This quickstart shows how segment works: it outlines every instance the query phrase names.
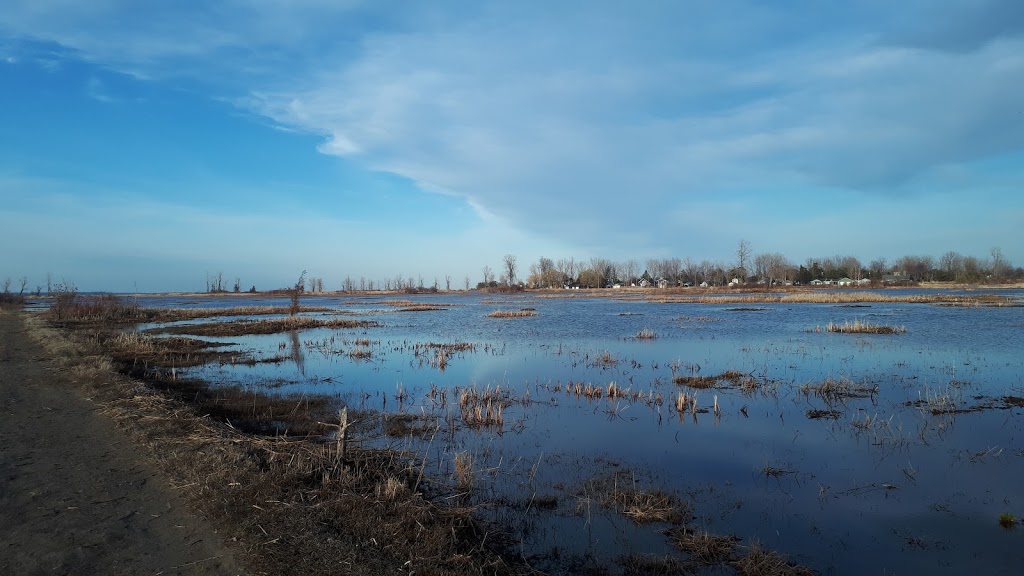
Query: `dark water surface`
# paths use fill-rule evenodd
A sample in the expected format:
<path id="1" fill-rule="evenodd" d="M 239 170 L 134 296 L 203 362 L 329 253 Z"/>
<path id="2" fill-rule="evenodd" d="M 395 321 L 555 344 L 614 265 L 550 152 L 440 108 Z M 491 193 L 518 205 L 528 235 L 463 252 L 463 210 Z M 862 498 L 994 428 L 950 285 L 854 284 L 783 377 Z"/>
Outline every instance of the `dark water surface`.
<path id="1" fill-rule="evenodd" d="M 664 489 L 693 504 L 693 526 L 761 543 L 825 574 L 1023 573 L 1024 528 L 1002 529 L 999 514 L 1024 515 L 1024 409 L 1007 404 L 1007 397 L 1024 397 L 1024 308 L 943 307 L 924 304 L 873 304 L 855 307 L 820 304 L 666 304 L 601 298 L 552 298 L 473 294 L 401 297 L 421 303 L 451 304 L 440 311 L 402 312 L 384 301 L 398 297 L 305 297 L 303 306 L 324 306 L 336 312 L 309 314 L 334 318 L 339 312 L 381 322 L 382 327 L 348 330 L 311 329 L 294 334 L 217 338 L 256 358 L 289 358 L 276 363 L 204 366 L 190 372 L 217 384 L 259 388 L 282 394 L 327 394 L 356 409 L 406 415 L 420 433 L 386 435 L 383 416 L 364 423 L 363 442 L 400 448 L 426 458 L 426 472 L 441 493 L 457 494 L 452 461 L 463 452 L 473 460 L 473 489 L 458 502 L 476 505 L 481 517 L 521 531 L 521 553 L 539 568 L 560 572 L 587 562 L 600 566 L 629 554 L 675 555 L 661 523 L 640 525 L 599 504 L 593 481 L 611 478 L 641 490 Z M 500 426 L 468 426 L 460 417 L 458 391 L 499 387 L 507 394 Z M 863 335 L 814 332 L 814 327 L 854 320 L 907 328 L 903 335 Z M 748 389 L 724 381 L 719 389 L 696 390 L 673 383 L 674 376 L 715 375 L 729 370 L 744 374 Z M 565 392 L 570 382 L 606 387 L 612 382 L 630 391 L 630 397 L 590 399 Z M 144 306 L 235 306 L 237 298 L 142 298 Z M 434 351 L 415 351 L 416 343 L 474 343 L 475 350 L 451 353 L 441 371 Z M 863 398 L 832 398 L 815 393 L 813 388 L 831 380 L 864 389 Z M 536 309 L 536 317 L 504 319 L 485 316 L 494 310 Z M 677 393 L 695 394 L 699 411 L 676 412 Z M 245 298 L 245 305 L 286 305 L 286 298 Z M 357 348 L 371 351 L 368 359 L 353 359 L 348 353 Z M 633 337 L 646 328 L 658 336 L 644 341 Z M 1021 299 L 1024 292 L 1002 292 Z"/>

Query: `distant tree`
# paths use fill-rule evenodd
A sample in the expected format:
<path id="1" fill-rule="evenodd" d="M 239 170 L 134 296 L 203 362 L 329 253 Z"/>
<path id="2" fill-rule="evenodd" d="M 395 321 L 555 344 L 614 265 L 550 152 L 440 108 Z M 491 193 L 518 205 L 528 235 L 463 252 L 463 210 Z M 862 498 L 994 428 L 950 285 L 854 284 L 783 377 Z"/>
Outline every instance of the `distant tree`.
<path id="1" fill-rule="evenodd" d="M 19 295 L 23 295 L 29 283 L 29 280 L 27 276 L 24 276 L 19 279 L 20 286 Z"/>
<path id="2" fill-rule="evenodd" d="M 744 276 L 739 279 L 745 282 L 750 259 L 752 252 L 751 244 L 744 239 L 740 239 L 736 252 L 737 260 L 737 266 L 738 272 Z"/>
<path id="3" fill-rule="evenodd" d="M 880 281 L 885 273 L 887 272 L 887 263 L 885 258 L 878 258 L 871 261 L 869 265 L 870 276 L 876 281 Z"/>
<path id="4" fill-rule="evenodd" d="M 240 291 L 240 278 L 236 277 L 233 288 L 234 293 L 239 293 Z"/>
<path id="5" fill-rule="evenodd" d="M 1002 253 L 1001 248 L 997 247 L 991 248 L 991 274 L 995 280 L 1004 280 L 1012 269 L 1012 266 Z"/>
<path id="6" fill-rule="evenodd" d="M 483 284 L 485 286 L 490 286 L 493 281 L 494 283 L 494 273 L 490 267 L 486 265 L 482 268 Z"/>
<path id="7" fill-rule="evenodd" d="M 451 275 L 446 275 L 445 277 L 446 291 L 451 291 Z"/>
<path id="8" fill-rule="evenodd" d="M 800 283 L 805 285 L 810 283 L 814 279 L 811 270 L 804 266 L 800 264 L 797 274 L 796 281 Z"/>
<path id="9" fill-rule="evenodd" d="M 470 288 L 471 280 L 469 275 L 467 274 L 464 279 L 464 289 L 469 292 Z"/>
<path id="10" fill-rule="evenodd" d="M 505 275 L 509 286 L 515 283 L 517 268 L 517 256 L 510 254 L 506 254 L 503 258 L 504 275 Z"/>
<path id="11" fill-rule="evenodd" d="M 256 293 L 257 291 L 254 285 L 253 284 L 249 290 L 250 293 Z"/>
<path id="12" fill-rule="evenodd" d="M 4 293 L 9 293 L 11 284 L 11 280 L 9 277 L 5 278 L 2 284 L 3 292 Z"/>
<path id="13" fill-rule="evenodd" d="M 304 269 L 295 284 L 289 292 L 291 303 L 289 311 L 290 316 L 294 316 L 297 315 L 300 309 L 300 297 L 305 288 L 305 278 L 306 272 Z"/>

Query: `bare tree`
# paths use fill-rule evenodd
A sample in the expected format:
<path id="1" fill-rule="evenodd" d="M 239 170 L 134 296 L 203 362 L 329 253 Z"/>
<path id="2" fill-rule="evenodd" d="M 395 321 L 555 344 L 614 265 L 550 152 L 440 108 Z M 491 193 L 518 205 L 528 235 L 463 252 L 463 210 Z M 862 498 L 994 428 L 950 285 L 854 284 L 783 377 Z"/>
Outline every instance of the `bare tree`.
<path id="1" fill-rule="evenodd" d="M 997 247 L 993 247 L 991 250 L 991 273 L 995 280 L 1001 280 L 1005 278 L 1010 270 L 1012 270 L 1012 266 L 1002 253 L 1001 248 Z"/>
<path id="2" fill-rule="evenodd" d="M 3 293 L 9 293 L 11 284 L 11 280 L 9 277 L 5 278 L 2 284 L 3 289 Z"/>
<path id="3" fill-rule="evenodd" d="M 628 259 L 621 264 L 620 268 L 625 276 L 624 280 L 627 285 L 632 285 L 637 276 L 639 265 L 637 261 L 633 259 Z"/>
<path id="4" fill-rule="evenodd" d="M 687 281 L 697 284 L 699 283 L 697 278 L 699 271 L 699 265 L 689 257 L 686 257 L 683 262 L 683 270 L 686 277 Z"/>
<path id="5" fill-rule="evenodd" d="M 471 279 L 469 275 L 467 274 L 464 279 L 464 289 L 467 291 L 471 290 L 470 289 Z"/>
<path id="6" fill-rule="evenodd" d="M 27 276 L 24 276 L 18 280 L 20 285 L 19 295 L 23 295 L 29 283 L 29 280 Z"/>
<path id="7" fill-rule="evenodd" d="M 490 267 L 486 265 L 482 269 L 483 281 L 484 287 L 490 286 L 494 279 L 494 273 Z"/>
<path id="8" fill-rule="evenodd" d="M 451 275 L 446 275 L 445 277 L 446 291 L 451 291 Z"/>
<path id="9" fill-rule="evenodd" d="M 752 250 L 750 243 L 744 239 L 740 239 L 736 252 L 737 260 L 737 269 L 744 277 L 740 279 L 746 282 L 747 269 Z"/>
<path id="10" fill-rule="evenodd" d="M 296 283 L 289 292 L 291 303 L 289 310 L 289 316 L 296 316 L 300 310 L 300 297 L 305 287 L 305 279 L 306 271 L 303 270 Z"/>
<path id="11" fill-rule="evenodd" d="M 556 261 L 555 266 L 561 277 L 561 282 L 572 283 L 576 281 L 577 271 L 577 264 L 574 258 L 570 257 L 571 258 L 563 258 Z"/>
<path id="12" fill-rule="evenodd" d="M 510 254 L 506 254 L 503 258 L 504 273 L 507 278 L 508 285 L 511 285 L 515 283 L 517 267 L 517 259 L 515 255 Z"/>

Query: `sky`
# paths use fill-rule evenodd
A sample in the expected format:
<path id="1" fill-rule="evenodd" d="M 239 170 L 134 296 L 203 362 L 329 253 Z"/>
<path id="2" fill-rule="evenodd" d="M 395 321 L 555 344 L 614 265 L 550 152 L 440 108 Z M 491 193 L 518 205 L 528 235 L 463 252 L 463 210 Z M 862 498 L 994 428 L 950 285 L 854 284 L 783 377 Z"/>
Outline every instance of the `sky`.
<path id="1" fill-rule="evenodd" d="M 201 291 L 210 273 L 263 290 L 291 285 L 303 270 L 337 290 L 346 277 L 452 279 L 453 286 L 480 281 L 482 266 L 500 269 L 503 254 L 516 255 L 521 277 L 538 257 L 623 260 L 674 257 L 733 262 L 741 239 L 757 252 L 780 252 L 797 264 L 816 257 L 852 254 L 863 261 L 955 251 L 984 258 L 997 246 L 1015 267 L 1024 262 L 1024 4 L 1016 0 L 713 0 L 577 1 L 201 0 L 13 0 L 0 13 L 0 277 L 30 278 L 30 289 L 54 277 L 86 291 Z"/>

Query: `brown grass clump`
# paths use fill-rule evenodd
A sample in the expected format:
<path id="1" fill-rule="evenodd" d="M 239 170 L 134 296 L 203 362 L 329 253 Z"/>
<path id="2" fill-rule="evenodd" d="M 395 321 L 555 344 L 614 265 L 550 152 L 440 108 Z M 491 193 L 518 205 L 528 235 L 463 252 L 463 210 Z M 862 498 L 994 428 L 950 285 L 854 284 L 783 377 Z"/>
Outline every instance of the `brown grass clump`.
<path id="1" fill-rule="evenodd" d="M 692 388 L 703 389 L 713 388 L 718 386 L 718 378 L 713 376 L 681 375 L 673 378 L 675 384 L 687 386 Z"/>
<path id="2" fill-rule="evenodd" d="M 878 385 L 858 384 L 847 378 L 838 378 L 827 377 L 824 381 L 814 384 L 805 384 L 800 386 L 800 391 L 807 396 L 813 395 L 821 398 L 827 402 L 832 403 L 851 398 L 869 398 L 878 392 Z"/>
<path id="3" fill-rule="evenodd" d="M 784 556 L 764 548 L 757 542 L 753 542 L 747 549 L 747 553 L 742 557 L 732 563 L 741 576 L 814 576 L 814 571 L 809 568 L 792 563 Z"/>
<path id="4" fill-rule="evenodd" d="M 607 350 L 596 355 L 591 359 L 589 359 L 588 365 L 593 367 L 610 368 L 618 365 L 618 360 Z"/>
<path id="5" fill-rule="evenodd" d="M 516 318 L 533 317 L 538 315 L 536 311 L 531 309 L 523 309 L 519 310 L 498 310 L 487 314 L 487 317 L 494 318 Z"/>
<path id="6" fill-rule="evenodd" d="M 199 336 L 237 336 L 281 333 L 296 330 L 319 328 L 343 329 L 375 327 L 380 326 L 377 322 L 362 320 L 340 319 L 321 319 L 298 316 L 267 320 L 242 320 L 230 322 L 222 322 L 182 325 L 153 328 L 150 332 L 192 335 Z"/>
<path id="7" fill-rule="evenodd" d="M 500 428 L 504 425 L 503 409 L 506 404 L 510 404 L 510 398 L 511 394 L 509 390 L 503 390 L 500 385 L 492 389 L 488 387 L 481 390 L 476 387 L 463 389 L 459 395 L 459 402 L 461 417 L 466 425 L 475 428 L 493 427 Z"/>
<path id="8" fill-rule="evenodd" d="M 690 518 L 689 506 L 674 495 L 658 489 L 652 490 L 640 490 L 627 471 L 622 471 L 611 475 L 586 482 L 585 491 L 588 498 L 592 498 L 602 505 L 614 509 L 637 523 L 658 523 L 681 524 Z"/>
<path id="9" fill-rule="evenodd" d="M 657 339 L 657 334 L 653 329 L 645 328 L 636 333 L 637 334 L 633 337 L 638 340 L 642 340 Z"/>
<path id="10" fill-rule="evenodd" d="M 673 383 L 698 389 L 704 389 L 717 388 L 722 386 L 722 382 L 727 382 L 731 385 L 739 386 L 747 391 L 752 391 L 758 387 L 757 381 L 748 375 L 732 370 L 728 370 L 719 374 L 711 376 L 687 375 L 681 375 L 673 377 Z"/>
<path id="11" fill-rule="evenodd" d="M 691 560 L 700 564 L 709 565 L 724 563 L 730 560 L 738 540 L 736 537 L 712 534 L 704 530 L 696 530 L 686 527 L 669 530 L 668 534 L 674 545 L 680 550 L 688 554 Z"/>
<path id="12" fill-rule="evenodd" d="M 847 321 L 842 324 L 838 324 L 830 322 L 823 328 L 818 326 L 813 330 L 816 332 L 824 332 L 863 334 L 901 334 L 906 332 L 905 326 L 896 326 L 880 325 L 856 320 L 852 322 Z"/>

